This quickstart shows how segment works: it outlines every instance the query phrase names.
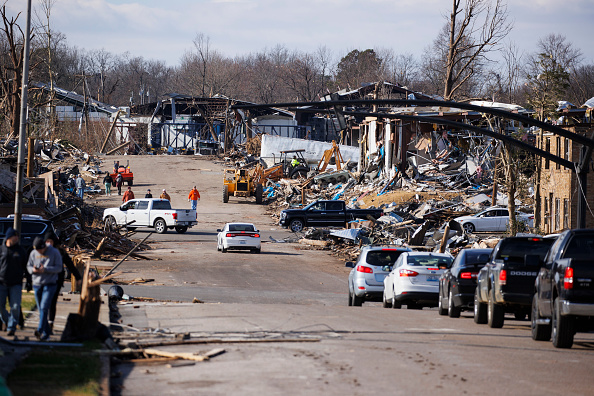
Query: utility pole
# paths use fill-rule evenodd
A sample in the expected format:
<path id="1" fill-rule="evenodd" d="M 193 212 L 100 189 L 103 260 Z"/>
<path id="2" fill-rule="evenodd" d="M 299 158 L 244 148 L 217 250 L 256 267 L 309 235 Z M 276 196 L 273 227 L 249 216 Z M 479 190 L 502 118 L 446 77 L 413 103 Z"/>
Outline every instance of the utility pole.
<path id="1" fill-rule="evenodd" d="M 30 48 L 31 14 L 31 0 L 27 0 L 27 14 L 25 34 L 23 70 L 22 75 L 21 105 L 19 138 L 18 149 L 17 176 L 16 181 L 15 204 L 15 211 L 13 228 L 20 233 L 21 227 L 23 199 L 24 172 L 25 162 L 25 145 L 27 130 L 27 118 L 28 114 L 27 110 L 28 94 L 29 58 Z"/>

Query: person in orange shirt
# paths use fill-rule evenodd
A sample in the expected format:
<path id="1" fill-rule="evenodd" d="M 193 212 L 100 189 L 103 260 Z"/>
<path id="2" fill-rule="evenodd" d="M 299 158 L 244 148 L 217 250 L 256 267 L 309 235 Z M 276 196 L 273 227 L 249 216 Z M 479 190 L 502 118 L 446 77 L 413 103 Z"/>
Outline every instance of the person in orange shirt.
<path id="1" fill-rule="evenodd" d="M 134 194 L 132 191 L 130 185 L 127 190 L 124 194 L 122 200 L 124 203 L 130 200 L 135 198 Z"/>
<path id="2" fill-rule="evenodd" d="M 191 208 L 192 210 L 196 210 L 197 208 L 197 201 L 200 200 L 200 194 L 198 191 L 196 186 L 194 186 L 192 190 L 190 192 L 188 197 L 188 201 L 191 202 Z"/>

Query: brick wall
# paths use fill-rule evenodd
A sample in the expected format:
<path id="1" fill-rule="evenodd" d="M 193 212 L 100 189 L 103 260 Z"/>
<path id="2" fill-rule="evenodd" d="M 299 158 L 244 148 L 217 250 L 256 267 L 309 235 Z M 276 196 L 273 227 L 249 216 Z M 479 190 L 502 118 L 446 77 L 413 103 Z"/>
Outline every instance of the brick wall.
<path id="1" fill-rule="evenodd" d="M 580 188 L 577 178 L 573 171 L 548 160 L 541 158 L 541 210 L 540 214 L 542 231 L 546 233 L 555 233 L 567 229 L 577 227 L 577 213 L 578 195 Z M 540 135 L 537 140 L 537 146 L 553 154 L 573 162 L 578 162 L 581 146 L 569 139 L 557 136 L 551 133 L 545 133 L 542 137 L 542 146 Z M 587 191 L 586 195 L 589 208 L 594 212 L 594 173 L 591 169 L 588 174 Z M 566 127 L 567 130 L 590 137 L 593 129 L 581 127 Z M 594 216 L 587 208 L 586 221 L 586 226 L 594 229 Z"/>

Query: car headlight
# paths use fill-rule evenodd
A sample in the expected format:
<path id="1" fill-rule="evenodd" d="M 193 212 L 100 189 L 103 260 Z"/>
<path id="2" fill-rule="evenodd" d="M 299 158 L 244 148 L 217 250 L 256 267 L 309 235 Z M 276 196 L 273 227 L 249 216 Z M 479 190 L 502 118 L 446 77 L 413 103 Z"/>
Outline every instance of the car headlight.
<path id="1" fill-rule="evenodd" d="M 282 211 L 281 214 L 281 219 L 284 219 L 286 216 L 286 212 Z"/>

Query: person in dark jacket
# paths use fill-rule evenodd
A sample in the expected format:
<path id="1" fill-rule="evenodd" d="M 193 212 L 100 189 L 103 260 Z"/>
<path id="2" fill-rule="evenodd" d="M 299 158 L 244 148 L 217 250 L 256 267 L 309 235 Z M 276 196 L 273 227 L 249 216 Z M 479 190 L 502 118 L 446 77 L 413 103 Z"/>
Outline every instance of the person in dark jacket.
<path id="1" fill-rule="evenodd" d="M 111 194 L 111 189 L 113 181 L 110 174 L 109 173 L 104 177 L 103 181 L 105 188 L 105 194 L 106 196 L 110 196 Z"/>
<path id="2" fill-rule="evenodd" d="M 5 239 L 0 248 L 0 308 L 2 320 L 7 325 L 8 335 L 11 336 L 15 334 L 16 328 L 20 318 L 23 278 L 26 270 L 27 258 L 26 252 L 19 243 L 19 235 L 13 228 L 9 228 L 6 233 Z M 10 305 L 10 317 L 6 309 L 6 301 L 7 297 Z"/>
<path id="3" fill-rule="evenodd" d="M 148 189 L 146 194 L 145 195 L 144 199 L 145 198 L 153 198 L 153 196 L 150 189 Z"/>
<path id="4" fill-rule="evenodd" d="M 71 258 L 64 248 L 61 245 L 59 238 L 52 232 L 45 233 L 45 241 L 46 245 L 55 247 L 59 251 L 62 258 L 63 265 L 68 269 L 69 273 L 73 275 L 78 282 L 83 278 L 74 264 Z M 51 331 L 53 331 L 53 326 L 56 313 L 57 301 L 65 280 L 65 272 L 63 267 L 62 271 L 58 273 L 57 286 L 56 291 L 51 302 L 48 319 L 48 323 Z"/>
<path id="5" fill-rule="evenodd" d="M 115 179 L 117 190 L 118 188 L 118 195 L 121 195 L 121 190 L 123 183 L 123 175 L 122 177 L 121 173 L 118 173 L 117 177 L 116 175 L 116 181 Z"/>

